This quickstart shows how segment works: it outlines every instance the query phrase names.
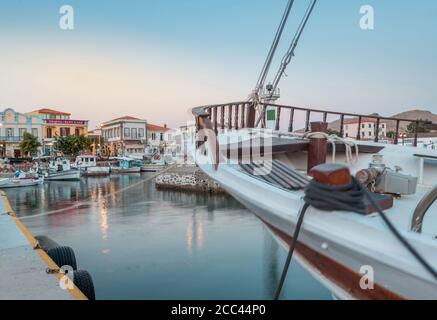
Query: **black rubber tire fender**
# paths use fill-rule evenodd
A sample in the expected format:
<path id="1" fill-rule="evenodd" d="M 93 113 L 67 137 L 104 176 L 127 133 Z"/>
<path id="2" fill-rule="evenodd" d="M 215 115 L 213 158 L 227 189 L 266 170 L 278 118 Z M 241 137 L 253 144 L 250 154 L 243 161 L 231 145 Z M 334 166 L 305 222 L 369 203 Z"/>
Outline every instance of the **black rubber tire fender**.
<path id="1" fill-rule="evenodd" d="M 73 272 L 73 282 L 76 287 L 90 300 L 95 300 L 95 291 L 93 281 L 91 275 L 85 270 L 78 270 Z"/>
<path id="2" fill-rule="evenodd" d="M 49 250 L 60 246 L 57 242 L 51 239 L 50 237 L 42 235 L 43 236 L 36 236 L 35 238 L 38 242 L 42 249 L 47 252 Z"/>
<path id="3" fill-rule="evenodd" d="M 52 260 L 61 268 L 64 266 L 70 266 L 73 270 L 77 270 L 77 264 L 75 254 L 72 248 L 71 247 L 63 246 L 58 246 L 47 251 L 47 253 Z"/>

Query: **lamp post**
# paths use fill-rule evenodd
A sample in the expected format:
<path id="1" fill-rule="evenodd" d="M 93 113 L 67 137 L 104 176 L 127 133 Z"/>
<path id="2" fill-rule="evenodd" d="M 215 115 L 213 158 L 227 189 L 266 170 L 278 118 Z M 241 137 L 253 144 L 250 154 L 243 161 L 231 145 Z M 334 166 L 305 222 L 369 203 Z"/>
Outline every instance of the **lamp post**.
<path id="1" fill-rule="evenodd" d="M 402 140 L 402 145 L 405 146 L 405 138 L 407 138 L 407 134 L 406 133 L 402 133 L 401 132 L 400 137 Z"/>

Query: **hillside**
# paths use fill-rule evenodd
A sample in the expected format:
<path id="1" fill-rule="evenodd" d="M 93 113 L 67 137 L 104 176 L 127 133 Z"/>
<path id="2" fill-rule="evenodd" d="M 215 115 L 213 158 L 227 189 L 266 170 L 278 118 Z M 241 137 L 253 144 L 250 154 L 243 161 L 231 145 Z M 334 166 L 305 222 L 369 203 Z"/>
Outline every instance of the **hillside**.
<path id="1" fill-rule="evenodd" d="M 398 118 L 415 120 L 419 119 L 431 121 L 437 124 L 437 114 L 433 114 L 432 112 L 424 110 L 419 110 L 411 110 L 399 113 L 391 116 L 391 117 Z M 396 131 L 396 121 L 384 121 L 388 127 L 388 131 Z M 329 128 L 339 131 L 340 129 L 340 120 L 329 123 Z M 400 131 L 405 131 L 409 123 L 405 122 L 405 123 L 401 122 L 400 127 Z M 349 118 L 344 122 L 346 123 L 349 121 L 358 120 L 353 118 Z M 379 115 L 377 114 L 370 114 L 373 115 Z"/>

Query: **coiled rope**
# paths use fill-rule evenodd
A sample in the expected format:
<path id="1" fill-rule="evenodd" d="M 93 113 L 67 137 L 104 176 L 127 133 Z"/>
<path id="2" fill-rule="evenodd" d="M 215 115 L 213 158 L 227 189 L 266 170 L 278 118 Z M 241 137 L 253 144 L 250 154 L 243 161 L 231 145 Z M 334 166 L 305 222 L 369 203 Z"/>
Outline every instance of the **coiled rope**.
<path id="1" fill-rule="evenodd" d="M 308 208 L 311 206 L 323 211 L 346 211 L 355 212 L 361 214 L 367 214 L 366 210 L 365 197 L 369 200 L 370 204 L 375 208 L 391 232 L 425 269 L 437 280 L 437 272 L 425 259 L 400 233 L 387 217 L 379 205 L 372 197 L 370 193 L 354 176 L 350 184 L 342 186 L 334 186 L 321 184 L 312 179 L 305 191 L 305 195 L 304 199 L 305 203 L 300 212 L 286 261 L 275 296 L 275 300 L 279 299 L 288 271 L 297 243 L 303 221 Z"/>

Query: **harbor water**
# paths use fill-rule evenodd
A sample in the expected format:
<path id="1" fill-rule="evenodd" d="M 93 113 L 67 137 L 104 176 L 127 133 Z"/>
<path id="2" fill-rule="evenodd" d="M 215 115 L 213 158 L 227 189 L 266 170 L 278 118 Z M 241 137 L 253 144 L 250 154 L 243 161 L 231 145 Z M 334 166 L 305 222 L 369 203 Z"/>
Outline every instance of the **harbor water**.
<path id="1" fill-rule="evenodd" d="M 250 212 L 229 196 L 156 190 L 152 174 L 134 174 L 84 179 L 79 182 L 50 182 L 41 186 L 6 190 L 7 195 L 14 210 L 34 235 L 46 235 L 63 245 L 71 246 L 75 251 L 79 268 L 90 271 L 93 277 L 97 299 L 271 299 L 274 295 L 287 254 L 275 241 L 263 224 Z M 322 287 L 297 263 L 293 262 L 282 294 L 282 299 L 331 299 L 330 293 Z"/>

